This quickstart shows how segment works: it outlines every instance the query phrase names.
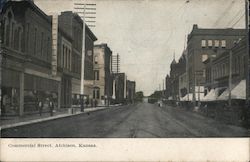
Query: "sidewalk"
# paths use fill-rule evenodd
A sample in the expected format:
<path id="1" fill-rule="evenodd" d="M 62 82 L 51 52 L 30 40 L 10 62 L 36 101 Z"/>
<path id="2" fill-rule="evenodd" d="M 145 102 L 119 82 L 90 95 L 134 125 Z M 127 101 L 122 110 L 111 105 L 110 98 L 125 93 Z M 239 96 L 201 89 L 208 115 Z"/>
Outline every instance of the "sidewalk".
<path id="1" fill-rule="evenodd" d="M 42 116 L 39 115 L 39 113 L 29 115 L 19 116 L 5 116 L 1 117 L 0 124 L 0 130 L 3 129 L 19 126 L 36 123 L 61 118 L 72 116 L 84 113 L 86 113 L 94 111 L 101 110 L 113 107 L 115 106 L 111 105 L 110 107 L 101 107 L 89 108 L 85 108 L 83 112 L 80 111 L 80 108 L 74 108 L 73 115 L 71 110 L 70 112 L 69 109 L 70 108 L 64 108 L 60 109 L 53 113 L 53 117 L 52 115 L 51 117 L 49 112 L 43 112 Z"/>

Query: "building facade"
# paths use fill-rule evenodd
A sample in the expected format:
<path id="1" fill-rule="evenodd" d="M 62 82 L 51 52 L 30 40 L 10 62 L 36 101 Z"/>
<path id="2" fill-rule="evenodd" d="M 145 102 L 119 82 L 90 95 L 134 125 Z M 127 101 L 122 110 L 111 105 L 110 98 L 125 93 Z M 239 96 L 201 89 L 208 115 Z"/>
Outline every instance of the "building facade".
<path id="1" fill-rule="evenodd" d="M 203 63 L 206 59 L 210 58 L 214 58 L 233 47 L 235 41 L 237 41 L 244 36 L 246 30 L 242 29 L 234 29 L 230 28 L 224 29 L 208 29 L 198 28 L 198 26 L 194 25 L 192 30 L 190 34 L 188 35 L 187 46 L 187 53 L 188 63 L 187 68 L 188 76 L 189 92 L 192 92 L 194 94 L 197 87 L 204 86 L 205 84 L 205 75 L 206 77 L 205 70 L 205 64 Z M 195 97 L 193 97 L 193 100 L 195 100 Z"/>
<path id="2" fill-rule="evenodd" d="M 100 44 L 94 46 L 94 58 L 93 62 L 94 66 L 94 80 L 93 99 L 96 100 L 97 100 L 97 104 L 100 105 L 109 105 L 110 99 L 112 95 L 112 81 L 111 66 L 112 52 L 108 46 L 107 44 Z"/>
<path id="3" fill-rule="evenodd" d="M 127 80 L 126 83 L 126 99 L 127 101 L 125 102 L 132 104 L 135 102 L 136 85 L 136 82 L 134 81 Z"/>
<path id="4" fill-rule="evenodd" d="M 44 109 L 48 108 L 48 100 L 53 100 L 56 107 L 58 107 L 60 91 L 58 91 L 60 85 L 61 79 L 58 75 L 52 75 L 52 65 L 51 67 L 52 59 L 52 49 L 51 44 L 52 40 L 51 25 L 51 19 L 30 1 L 19 1 L 21 2 L 8 1 L 2 10 L 1 17 L 2 24 L 1 29 L 2 48 L 3 52 L 1 54 L 2 59 L 1 70 L 1 76 L 2 80 L 1 85 L 1 110 L 2 114 L 22 115 L 28 113 L 38 110 L 37 102 L 40 101 L 44 102 Z"/>
<path id="5" fill-rule="evenodd" d="M 216 89 L 218 89 L 218 99 L 228 99 L 228 98 L 228 94 L 227 92 L 229 87 L 229 79 L 230 69 L 231 71 L 232 77 L 231 86 L 232 84 L 232 89 L 236 87 L 240 82 L 244 82 L 245 85 L 246 83 L 247 69 L 247 64 L 246 41 L 245 37 L 235 42 L 234 46 L 230 50 L 225 52 L 212 60 L 209 60 L 205 62 L 207 66 L 206 67 L 206 88 L 208 92 L 208 94 L 211 90 Z M 242 99 L 246 99 L 246 84 L 242 90 L 238 90 L 238 94 L 232 94 L 232 98 L 237 99 L 237 98 Z M 231 59 L 231 64 L 232 66 L 230 68 L 230 51 L 232 56 Z M 227 96 L 224 96 L 225 97 L 227 97 L 227 98 L 223 98 L 223 97 L 223 95 L 227 95 Z"/>
<path id="6" fill-rule="evenodd" d="M 58 70 L 62 73 L 63 77 L 61 91 L 62 96 L 61 101 L 62 105 L 66 105 L 63 107 L 67 107 L 67 105 L 79 105 L 80 103 L 80 97 L 81 75 L 81 71 L 82 49 L 83 20 L 76 14 L 71 12 L 72 11 L 68 11 L 60 13 L 62 14 L 58 16 L 58 23 L 61 30 L 68 35 L 68 37 L 72 39 L 70 41 L 63 38 L 59 44 L 61 44 L 61 45 L 58 51 Z"/>

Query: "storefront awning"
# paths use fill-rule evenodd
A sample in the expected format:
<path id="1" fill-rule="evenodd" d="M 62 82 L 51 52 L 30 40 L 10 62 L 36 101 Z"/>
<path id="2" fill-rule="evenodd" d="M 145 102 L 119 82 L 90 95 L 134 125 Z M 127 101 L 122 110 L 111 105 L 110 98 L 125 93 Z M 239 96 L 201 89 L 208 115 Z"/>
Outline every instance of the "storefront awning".
<path id="1" fill-rule="evenodd" d="M 246 80 L 242 80 L 232 89 L 231 94 L 231 99 L 244 99 L 242 100 L 246 99 Z M 227 88 L 218 98 L 217 100 L 228 100 L 229 98 L 229 89 Z"/>
<path id="2" fill-rule="evenodd" d="M 214 88 L 216 89 L 211 89 L 207 95 L 203 98 L 203 101 L 215 101 L 217 99 L 219 91 L 219 88 Z"/>

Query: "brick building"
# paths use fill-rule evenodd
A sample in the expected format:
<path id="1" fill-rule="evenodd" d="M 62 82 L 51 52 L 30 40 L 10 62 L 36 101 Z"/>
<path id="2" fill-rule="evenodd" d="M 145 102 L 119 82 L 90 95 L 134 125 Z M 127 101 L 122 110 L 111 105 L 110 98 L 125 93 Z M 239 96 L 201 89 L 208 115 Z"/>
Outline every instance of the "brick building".
<path id="1" fill-rule="evenodd" d="M 134 81 L 127 80 L 126 83 L 126 97 L 127 103 L 134 103 L 135 99 L 136 87 L 136 82 Z"/>
<path id="2" fill-rule="evenodd" d="M 229 64 L 229 54 L 230 50 L 227 50 L 219 56 L 213 59 L 214 60 L 208 59 L 207 60 L 203 62 L 206 63 L 206 88 L 208 91 L 209 96 L 211 96 L 211 93 L 218 93 L 213 95 L 213 96 L 218 97 L 214 99 L 221 100 L 226 100 L 228 99 L 229 85 L 229 73 L 230 69 Z M 246 40 L 245 37 L 243 39 L 239 39 L 239 40 L 235 42 L 231 50 L 232 52 L 232 65 L 231 69 L 232 73 L 232 99 L 246 99 L 246 87 L 247 65 Z M 239 89 L 235 93 L 233 89 L 238 87 L 240 86 L 244 86 Z"/>
<path id="3" fill-rule="evenodd" d="M 184 55 L 182 55 L 179 59 L 177 63 L 175 59 L 175 57 L 173 60 L 170 66 L 170 75 L 166 77 L 166 96 L 168 99 L 179 100 L 181 96 L 180 97 L 179 88 L 179 76 L 185 73 L 186 63 L 186 59 Z"/>
<path id="4" fill-rule="evenodd" d="M 59 70 L 62 74 L 63 75 L 61 91 L 62 96 L 61 103 L 66 106 L 67 105 L 79 105 L 81 80 L 81 70 L 82 48 L 83 21 L 77 14 L 70 12 L 72 11 L 66 11 L 61 13 L 62 14 L 58 16 L 58 22 L 60 29 L 62 29 L 68 36 L 71 40 L 67 40 L 64 38 L 60 40 L 59 45 L 62 45 L 61 46 L 58 51 L 58 68 Z M 67 58 L 69 59 L 64 59 Z"/>
<path id="5" fill-rule="evenodd" d="M 119 103 L 125 103 L 126 95 L 126 77 L 125 73 L 113 73 L 113 90 L 112 103 L 116 104 Z"/>
<path id="6" fill-rule="evenodd" d="M 198 28 L 198 26 L 193 24 L 193 28 L 191 32 L 188 36 L 187 48 L 188 54 L 188 62 L 187 69 L 188 73 L 189 91 L 193 93 L 194 94 L 195 93 L 195 89 L 197 89 L 197 86 L 204 86 L 205 82 L 205 66 L 203 62 L 205 60 L 208 58 L 214 58 L 231 48 L 234 44 L 234 42 L 243 37 L 245 33 L 245 29 L 234 29 L 230 28 L 224 29 L 208 29 Z M 192 99 L 195 100 L 195 98 Z"/>
<path id="7" fill-rule="evenodd" d="M 108 105 L 109 103 L 109 101 L 112 95 L 112 81 L 111 66 L 112 52 L 108 46 L 107 44 L 100 44 L 94 46 L 94 80 L 93 99 L 94 99 L 98 101 L 98 105 Z"/>
<path id="8" fill-rule="evenodd" d="M 52 38 L 51 27 L 51 18 L 49 17 L 30 1 L 23 1 L 17 2 L 9 0 L 3 8 L 1 15 L 1 20 L 2 24 L 1 28 L 2 48 L 3 52 L 1 54 L 2 59 L 1 70 L 1 79 L 2 77 L 1 88 L 2 93 L 1 96 L 1 113 L 6 114 L 20 115 L 38 110 L 37 103 L 40 100 L 44 102 L 44 108 L 48 107 L 48 99 L 53 100 L 57 108 L 58 105 L 60 92 L 58 91 L 60 84 L 61 78 L 57 75 L 52 76 L 52 57 L 51 59 L 52 51 L 51 42 Z"/>

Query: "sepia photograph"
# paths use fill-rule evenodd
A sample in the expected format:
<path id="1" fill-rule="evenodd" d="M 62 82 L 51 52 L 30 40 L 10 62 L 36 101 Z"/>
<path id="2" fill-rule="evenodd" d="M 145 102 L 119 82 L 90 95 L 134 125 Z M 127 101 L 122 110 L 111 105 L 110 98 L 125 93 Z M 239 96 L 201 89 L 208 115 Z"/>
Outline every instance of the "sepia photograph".
<path id="1" fill-rule="evenodd" d="M 1 7 L 1 92 L 1 138 L 23 137 L 28 138 L 58 137 L 67 138 L 157 138 L 232 137 L 250 137 L 249 83 L 249 38 L 248 34 L 249 16 L 249 2 L 244 0 L 215 0 L 211 1 L 199 0 L 117 0 L 1 0 Z"/>
<path id="2" fill-rule="evenodd" d="M 0 33 L 0 65 L 1 138 L 154 138 L 195 138 L 250 137 L 249 46 L 249 0 L 91 0 L 1 0 Z M 71 144 L 61 144 L 66 147 Z"/>

